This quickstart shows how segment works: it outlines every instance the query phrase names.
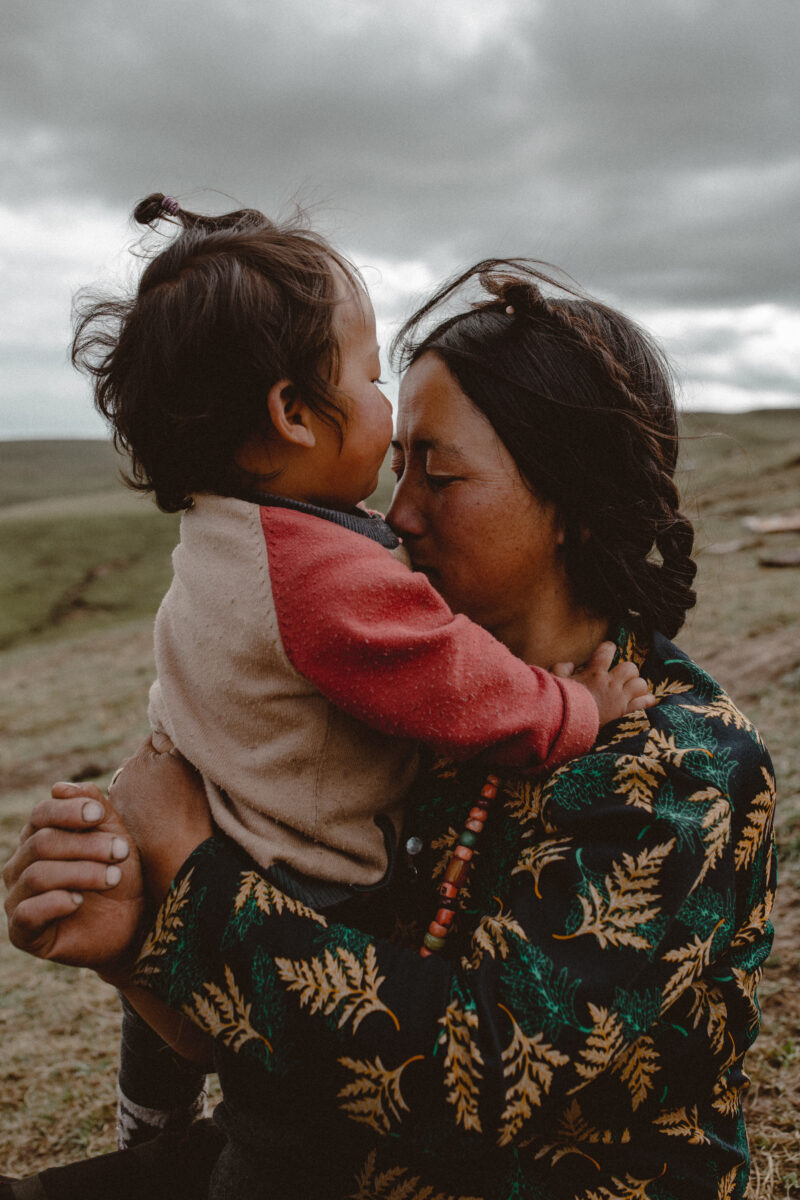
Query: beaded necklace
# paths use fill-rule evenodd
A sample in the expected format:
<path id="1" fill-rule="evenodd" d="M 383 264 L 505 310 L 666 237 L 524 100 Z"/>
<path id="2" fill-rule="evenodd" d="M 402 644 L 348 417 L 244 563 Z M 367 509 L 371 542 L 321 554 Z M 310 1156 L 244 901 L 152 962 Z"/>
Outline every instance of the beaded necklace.
<path id="1" fill-rule="evenodd" d="M 465 827 L 456 844 L 444 875 L 444 879 L 438 890 L 440 898 L 440 906 L 425 935 L 419 952 L 422 957 L 429 957 L 443 949 L 455 917 L 458 895 L 468 879 L 474 851 L 488 814 L 489 804 L 495 799 L 500 780 L 497 776 L 489 774 L 479 797 L 469 812 Z"/>

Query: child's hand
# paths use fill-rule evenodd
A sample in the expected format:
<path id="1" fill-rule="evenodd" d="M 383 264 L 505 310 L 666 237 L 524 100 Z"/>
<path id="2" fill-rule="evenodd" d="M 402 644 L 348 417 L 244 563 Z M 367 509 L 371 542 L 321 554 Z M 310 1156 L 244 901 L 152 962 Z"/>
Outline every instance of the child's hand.
<path id="1" fill-rule="evenodd" d="M 37 957 L 66 964 L 93 968 L 105 973 L 118 969 L 137 948 L 143 910 L 142 869 L 124 824 L 98 788 L 90 784 L 61 783 L 52 788 L 52 798 L 36 805 L 21 835 L 19 847 L 2 872 L 8 896 L 5 904 L 10 940 L 17 947 Z"/>
<path id="2" fill-rule="evenodd" d="M 600 727 L 631 712 L 651 707 L 656 701 L 634 663 L 622 662 L 610 668 L 616 649 L 613 642 L 602 642 L 585 665 L 576 671 L 573 663 L 558 663 L 552 669 L 552 674 L 563 678 L 571 677 L 589 690 L 598 707 Z"/>

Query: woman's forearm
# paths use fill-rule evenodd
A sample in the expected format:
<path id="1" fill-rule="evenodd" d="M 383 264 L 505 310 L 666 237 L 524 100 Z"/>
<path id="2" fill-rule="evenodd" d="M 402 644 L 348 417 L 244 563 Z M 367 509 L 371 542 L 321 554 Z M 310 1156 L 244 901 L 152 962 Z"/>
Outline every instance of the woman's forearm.
<path id="1" fill-rule="evenodd" d="M 155 994 L 127 980 L 110 979 L 105 977 L 107 982 L 113 982 L 121 994 L 147 1023 L 170 1047 L 187 1060 L 210 1067 L 211 1063 L 213 1041 L 182 1013 L 170 1008 Z"/>

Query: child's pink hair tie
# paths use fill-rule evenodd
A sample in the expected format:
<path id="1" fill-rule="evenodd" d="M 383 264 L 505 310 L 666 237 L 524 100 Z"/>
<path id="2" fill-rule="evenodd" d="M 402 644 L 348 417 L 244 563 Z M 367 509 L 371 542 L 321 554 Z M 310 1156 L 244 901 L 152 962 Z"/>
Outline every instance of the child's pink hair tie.
<path id="1" fill-rule="evenodd" d="M 160 202 L 160 211 L 168 214 L 175 217 L 180 211 L 180 204 L 174 197 L 168 196 L 164 196 Z"/>

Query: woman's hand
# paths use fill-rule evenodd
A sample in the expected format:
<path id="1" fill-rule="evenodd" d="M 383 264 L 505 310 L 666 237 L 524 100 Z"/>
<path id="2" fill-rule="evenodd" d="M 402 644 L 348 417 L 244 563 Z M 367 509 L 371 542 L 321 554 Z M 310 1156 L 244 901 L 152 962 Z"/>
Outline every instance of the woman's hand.
<path id="1" fill-rule="evenodd" d="M 553 674 L 562 678 L 571 677 L 589 690 L 598 707 L 600 727 L 631 712 L 648 708 L 657 702 L 647 683 L 640 675 L 637 666 L 631 662 L 620 662 L 611 669 L 611 663 L 618 647 L 614 643 L 606 641 L 600 644 L 586 664 L 576 670 L 573 663 L 557 663 L 552 669 Z"/>
<path id="2" fill-rule="evenodd" d="M 175 875 L 192 851 L 212 834 L 213 828 L 202 781 L 199 775 L 175 749 L 170 740 L 164 734 L 153 734 L 125 764 L 112 782 L 109 797 L 123 818 L 140 855 L 147 895 L 158 903 L 164 898 Z"/>
<path id="3" fill-rule="evenodd" d="M 10 939 L 15 946 L 39 958 L 96 969 L 106 977 L 125 971 L 125 964 L 137 947 L 144 902 L 141 866 L 125 825 L 99 789 L 90 784 L 57 783 L 52 790 L 52 798 L 38 803 L 20 837 L 20 845 L 2 872 L 8 895 L 5 905 Z"/>

